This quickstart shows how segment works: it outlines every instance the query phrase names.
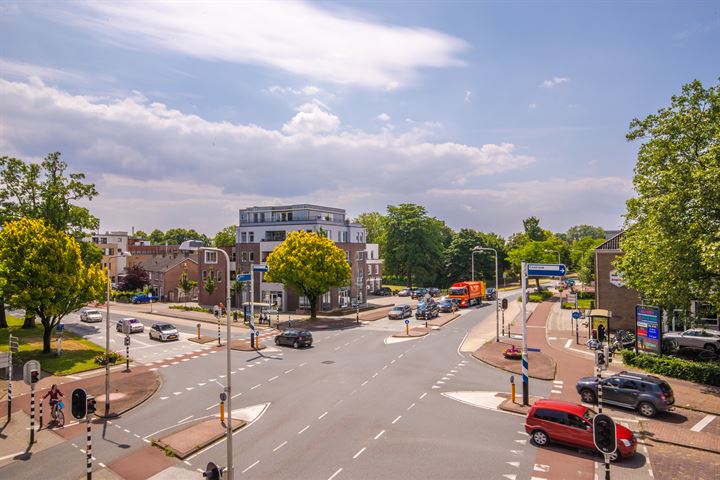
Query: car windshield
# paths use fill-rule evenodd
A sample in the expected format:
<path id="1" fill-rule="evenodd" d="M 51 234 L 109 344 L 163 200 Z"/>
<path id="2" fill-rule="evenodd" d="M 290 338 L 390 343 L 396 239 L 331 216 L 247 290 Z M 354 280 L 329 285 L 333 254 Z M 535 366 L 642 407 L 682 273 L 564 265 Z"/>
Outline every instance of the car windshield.
<path id="1" fill-rule="evenodd" d="M 586 409 L 586 410 L 583 415 L 584 418 L 589 421 L 592 422 L 596 414 L 592 409 Z"/>
<path id="2" fill-rule="evenodd" d="M 129 323 L 134 324 L 141 323 L 136 319 L 132 319 L 128 320 Z"/>
<path id="3" fill-rule="evenodd" d="M 161 324 L 163 325 L 159 325 L 160 330 L 173 330 L 176 328 L 172 325 L 168 324 Z"/>
<path id="4" fill-rule="evenodd" d="M 396 311 L 402 311 L 403 309 L 403 307 L 401 306 L 396 306 L 391 310 Z"/>
<path id="5" fill-rule="evenodd" d="M 450 288 L 449 291 L 450 295 L 464 295 L 465 293 L 465 288 Z"/>
<path id="6" fill-rule="evenodd" d="M 98 315 L 101 313 L 97 310 L 86 310 L 86 314 L 91 315 Z"/>

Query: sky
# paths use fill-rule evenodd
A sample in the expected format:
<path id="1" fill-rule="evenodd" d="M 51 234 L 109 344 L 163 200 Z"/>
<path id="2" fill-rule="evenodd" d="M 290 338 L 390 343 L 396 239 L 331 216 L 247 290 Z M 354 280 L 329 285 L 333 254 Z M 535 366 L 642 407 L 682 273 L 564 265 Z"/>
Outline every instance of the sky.
<path id="1" fill-rule="evenodd" d="M 453 228 L 472 228 L 507 236 L 522 229 L 522 219 L 534 214 L 544 228 L 560 232 L 580 223 L 616 229 L 622 226 L 626 200 L 633 195 L 632 178 L 639 142 L 627 143 L 628 124 L 666 107 L 686 83 L 699 78 L 706 86 L 717 84 L 720 73 L 720 5 L 717 1 L 569 2 L 490 1 L 254 2 L 5 2 L 0 2 L 0 154 L 35 162 L 58 150 L 73 172 L 84 172 L 100 193 L 87 205 L 105 230 L 192 228 L 211 236 L 238 221 L 238 209 L 254 206 L 311 203 L 347 209 L 349 217 L 403 203 L 418 203 Z"/>

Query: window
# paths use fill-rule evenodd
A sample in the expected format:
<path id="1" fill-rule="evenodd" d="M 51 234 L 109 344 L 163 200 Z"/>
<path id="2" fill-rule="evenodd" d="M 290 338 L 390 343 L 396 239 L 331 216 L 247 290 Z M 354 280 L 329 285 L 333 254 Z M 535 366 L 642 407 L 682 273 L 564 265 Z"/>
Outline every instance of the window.
<path id="1" fill-rule="evenodd" d="M 286 232 L 283 230 L 279 231 L 267 231 L 265 234 L 265 240 L 268 241 L 284 241 L 286 237 Z"/>
<path id="2" fill-rule="evenodd" d="M 242 252 L 241 253 L 241 260 L 242 262 L 246 262 L 248 259 L 248 253 L 244 251 Z"/>
<path id="3" fill-rule="evenodd" d="M 538 409 L 535 414 L 535 417 L 541 420 L 549 421 L 554 423 L 563 424 L 567 424 L 567 413 L 548 409 Z"/>
<path id="4" fill-rule="evenodd" d="M 367 265 L 368 271 L 368 275 L 372 275 L 372 265 Z"/>
<path id="5" fill-rule="evenodd" d="M 310 303 L 307 297 L 303 295 L 299 297 L 299 306 L 302 308 L 310 308 Z"/>
<path id="6" fill-rule="evenodd" d="M 588 424 L 584 420 L 577 416 L 572 414 L 568 414 L 568 418 L 569 424 L 572 427 L 577 428 L 583 430 L 587 430 Z"/>
<path id="7" fill-rule="evenodd" d="M 346 259 L 349 263 L 351 261 L 350 258 L 350 252 L 349 250 L 345 250 L 346 258 Z"/>
<path id="8" fill-rule="evenodd" d="M 220 283 L 222 282 L 222 273 L 219 269 L 217 272 L 217 282 Z"/>
<path id="9" fill-rule="evenodd" d="M 375 267 L 375 274 L 378 275 L 380 274 L 380 268 L 379 264 L 376 264 Z"/>
<path id="10" fill-rule="evenodd" d="M 108 248 L 108 252 L 107 254 L 111 256 L 112 255 L 114 255 L 114 249 L 112 248 Z"/>
<path id="11" fill-rule="evenodd" d="M 640 390 L 638 382 L 632 380 L 624 379 L 621 384 L 620 387 L 624 389 L 635 390 Z"/>
<path id="12" fill-rule="evenodd" d="M 100 243 L 103 244 L 107 244 L 107 238 L 104 237 L 100 239 Z"/>
<path id="13" fill-rule="evenodd" d="M 217 264 L 218 262 L 217 253 L 219 252 L 206 250 L 204 252 L 205 257 L 204 258 L 204 263 L 209 264 Z"/>
<path id="14" fill-rule="evenodd" d="M 241 243 L 247 243 L 247 232 L 241 232 Z"/>
<path id="15" fill-rule="evenodd" d="M 249 252 L 249 260 L 250 262 L 254 262 L 255 260 L 254 252 L 250 251 L 252 252 Z"/>
<path id="16" fill-rule="evenodd" d="M 236 252 L 233 250 L 231 253 L 230 258 L 231 262 L 235 262 L 236 260 Z"/>
<path id="17" fill-rule="evenodd" d="M 202 276 L 201 276 L 203 283 L 206 280 L 207 272 L 208 271 L 204 270 L 202 272 Z"/>
<path id="18" fill-rule="evenodd" d="M 251 232 L 248 232 L 249 243 L 254 243 L 254 232 L 250 231 Z"/>

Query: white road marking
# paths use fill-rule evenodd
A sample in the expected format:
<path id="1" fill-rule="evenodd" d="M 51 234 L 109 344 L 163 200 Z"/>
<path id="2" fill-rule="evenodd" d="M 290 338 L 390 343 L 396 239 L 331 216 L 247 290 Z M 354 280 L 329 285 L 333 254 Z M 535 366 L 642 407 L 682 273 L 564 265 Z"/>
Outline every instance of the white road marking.
<path id="1" fill-rule="evenodd" d="M 390 363 L 390 364 L 394 364 L 396 361 L 396 359 L 393 359 Z"/>
<path id="2" fill-rule="evenodd" d="M 364 447 L 358 451 L 353 457 L 353 459 L 355 459 L 361 455 L 366 449 L 366 447 Z"/>
<path id="3" fill-rule="evenodd" d="M 413 408 L 413 407 L 417 404 L 413 403 L 407 408 L 408 411 Z"/>
<path id="4" fill-rule="evenodd" d="M 307 364 L 307 362 L 304 362 L 300 364 L 299 367 L 301 367 Z"/>
<path id="5" fill-rule="evenodd" d="M 436 384 L 445 384 L 445 382 L 443 381 L 437 381 Z"/>
<path id="6" fill-rule="evenodd" d="M 402 417 L 400 414 L 397 418 L 392 421 L 392 424 L 394 424 L 402 418 Z"/>
<path id="7" fill-rule="evenodd" d="M 188 420 L 194 417 L 194 415 L 189 415 L 191 416 L 185 417 L 185 418 L 180 420 L 177 422 L 178 424 L 183 423 L 183 422 Z"/>
<path id="8" fill-rule="evenodd" d="M 285 370 L 284 374 L 287 374 L 293 371 L 294 371 L 294 369 L 290 369 L 286 371 Z"/>
<path id="9" fill-rule="evenodd" d="M 404 353 L 399 355 L 398 354 L 398 358 L 402 358 L 404 355 Z"/>
<path id="10" fill-rule="evenodd" d="M 322 419 L 324 417 L 328 414 L 328 411 L 325 411 L 323 414 L 318 417 L 318 420 Z"/>
<path id="11" fill-rule="evenodd" d="M 162 364 L 161 368 L 166 368 L 170 366 L 167 364 L 163 365 Z"/>
<path id="12" fill-rule="evenodd" d="M 161 399 L 159 400 L 165 400 L 169 398 L 170 397 L 164 396 L 163 396 L 159 398 Z"/>
<path id="13" fill-rule="evenodd" d="M 563 385 L 564 383 L 564 381 L 562 380 L 553 380 L 553 384 L 558 385 Z"/>
<path id="14" fill-rule="evenodd" d="M 379 432 L 374 438 L 374 440 L 376 440 L 385 433 L 385 430 L 383 430 Z"/>
<path id="15" fill-rule="evenodd" d="M 544 473 L 549 471 L 550 470 L 550 466 L 549 465 L 541 464 L 535 464 L 534 467 L 534 471 L 542 472 Z"/>
<path id="16" fill-rule="evenodd" d="M 237 397 L 242 395 L 242 393 L 238 393 L 234 395 L 230 398 L 233 399 Z"/>
<path id="17" fill-rule="evenodd" d="M 214 382 L 217 380 L 214 378 L 210 379 L 207 380 L 210 382 Z"/>
<path id="18" fill-rule="evenodd" d="M 205 383 L 199 383 L 196 385 L 201 386 L 203 386 L 207 384 Z"/>
<path id="19" fill-rule="evenodd" d="M 564 348 L 569 348 L 571 346 L 572 342 L 571 338 L 570 340 L 569 338 L 565 344 Z"/>
<path id="20" fill-rule="evenodd" d="M 252 390 L 261 386 L 263 384 L 258 384 L 254 386 L 249 389 Z"/>
<path id="21" fill-rule="evenodd" d="M 690 429 L 690 430 L 695 432 L 699 432 L 714 420 L 717 417 L 714 415 L 710 415 L 708 414 L 701 420 Z"/>
<path id="22" fill-rule="evenodd" d="M 283 442 L 273 449 L 273 453 L 274 452 L 278 450 L 284 446 L 289 442 L 285 441 Z"/>
<path id="23" fill-rule="evenodd" d="M 551 389 L 551 393 L 560 394 L 562 393 L 562 391 L 553 389 L 552 391 Z"/>
<path id="24" fill-rule="evenodd" d="M 242 469 L 242 473 L 245 473 L 255 466 L 261 461 L 258 460 L 243 470 Z"/>
<path id="25" fill-rule="evenodd" d="M 123 429 L 124 432 L 129 433 L 131 432 L 127 429 Z"/>
<path id="26" fill-rule="evenodd" d="M 174 395 L 179 395 L 183 392 L 173 392 Z"/>
<path id="27" fill-rule="evenodd" d="M 206 412 L 208 410 L 210 410 L 220 405 L 218 404 L 220 403 L 216 403 L 206 408 Z"/>
<path id="28" fill-rule="evenodd" d="M 194 387 L 186 387 L 186 390 L 190 391 L 194 389 Z"/>
<path id="29" fill-rule="evenodd" d="M 384 365 L 382 368 L 382 370 L 384 370 L 388 368 L 388 365 Z"/>
<path id="30" fill-rule="evenodd" d="M 332 480 L 344 469 L 340 468 L 335 472 L 335 473 L 328 478 L 328 480 Z"/>
<path id="31" fill-rule="evenodd" d="M 244 371 L 245 370 L 244 366 L 243 368 L 239 368 L 238 371 Z"/>
<path id="32" fill-rule="evenodd" d="M 444 378 L 443 376 L 441 380 L 449 380 L 449 377 L 445 376 Z"/>
<path id="33" fill-rule="evenodd" d="M 336 351 L 340 349 L 342 347 L 340 346 L 336 347 L 333 349 Z"/>
<path id="34" fill-rule="evenodd" d="M 527 443 L 526 440 L 515 440 L 515 442 L 521 444 L 525 444 Z"/>
<path id="35" fill-rule="evenodd" d="M 457 373 L 458 371 L 453 369 L 449 371 L 452 373 Z"/>
<path id="36" fill-rule="evenodd" d="M 278 376 L 275 376 L 271 378 L 267 381 L 269 382 L 273 382 L 272 381 L 278 378 Z"/>
<path id="37" fill-rule="evenodd" d="M 419 398 L 420 400 L 424 398 L 427 394 L 427 392 L 423 393 Z"/>
<path id="38" fill-rule="evenodd" d="M 301 434 L 309 428 L 310 428 L 310 425 L 307 425 L 307 426 L 303 428 L 303 429 L 298 432 L 298 435 Z"/>
<path id="39" fill-rule="evenodd" d="M 508 464 L 514 467 L 519 468 L 520 462 L 505 462 Z"/>
<path id="40" fill-rule="evenodd" d="M 378 373 L 379 372 L 375 372 L 372 377 L 373 378 L 377 377 Z"/>
<path id="41" fill-rule="evenodd" d="M 368 382 L 368 380 L 364 381 L 361 385 L 361 386 L 365 386 Z"/>

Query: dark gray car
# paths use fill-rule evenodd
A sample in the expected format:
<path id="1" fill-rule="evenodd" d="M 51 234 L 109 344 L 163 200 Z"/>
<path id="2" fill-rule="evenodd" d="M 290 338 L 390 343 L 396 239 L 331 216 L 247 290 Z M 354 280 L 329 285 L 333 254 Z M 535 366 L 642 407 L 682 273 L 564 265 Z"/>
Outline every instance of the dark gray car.
<path id="1" fill-rule="evenodd" d="M 661 412 L 669 410 L 674 403 L 674 397 L 672 389 L 668 383 L 656 376 L 627 372 L 622 372 L 603 379 L 603 403 L 607 403 L 637 410 L 643 416 L 652 417 Z M 597 377 L 584 377 L 578 380 L 576 387 L 583 402 L 591 404 L 597 402 Z"/>

